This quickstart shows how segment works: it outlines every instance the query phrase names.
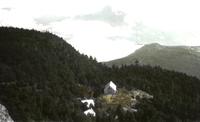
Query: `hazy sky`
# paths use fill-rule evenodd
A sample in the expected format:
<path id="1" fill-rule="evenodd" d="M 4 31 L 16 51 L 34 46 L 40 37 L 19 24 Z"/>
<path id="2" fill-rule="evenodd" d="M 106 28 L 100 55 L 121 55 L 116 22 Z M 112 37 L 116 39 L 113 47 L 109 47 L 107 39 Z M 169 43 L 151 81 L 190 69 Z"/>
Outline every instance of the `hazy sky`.
<path id="1" fill-rule="evenodd" d="M 64 38 L 68 42 L 81 52 L 96 57 L 98 61 L 105 61 L 122 57 L 131 53 L 140 47 L 144 44 L 155 43 L 155 42 L 166 45 L 200 45 L 200 1 L 198 0 L 0 0 L 0 26 L 8 26 L 21 27 L 31 29 L 33 28 L 41 31 L 45 31 L 47 30 Z"/>

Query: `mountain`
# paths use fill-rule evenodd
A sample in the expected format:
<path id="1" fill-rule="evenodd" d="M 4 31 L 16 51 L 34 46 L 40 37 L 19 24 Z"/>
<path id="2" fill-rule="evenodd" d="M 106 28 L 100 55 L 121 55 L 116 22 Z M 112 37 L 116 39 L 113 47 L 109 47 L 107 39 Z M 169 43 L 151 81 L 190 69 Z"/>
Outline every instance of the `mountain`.
<path id="1" fill-rule="evenodd" d="M 122 65 L 127 65 L 134 64 L 138 61 L 139 64 L 143 65 L 160 66 L 163 68 L 170 70 L 172 70 L 185 73 L 192 76 L 196 76 L 196 77 L 200 78 L 200 47 L 196 46 L 191 47 L 187 46 L 163 46 L 159 44 L 155 43 L 151 44 L 149 44 L 142 47 L 126 57 L 119 59 L 107 62 L 106 61 L 106 65 L 110 66 L 115 65 L 119 66 Z"/>
<path id="2" fill-rule="evenodd" d="M 101 81 L 105 81 L 105 77 L 100 76 L 102 75 L 107 71 L 103 71 L 105 66 L 98 63 L 91 57 L 81 54 L 63 39 L 48 32 L 40 32 L 33 30 L 29 30 L 14 28 L 1 27 L 0 30 L 0 102 L 5 105 L 13 119 L 16 121 L 24 122 L 35 120 L 57 121 L 60 120 L 70 121 L 71 120 L 70 116 L 74 108 L 74 99 L 77 97 L 89 96 L 89 90 L 94 86 L 100 86 L 98 82 Z"/>
<path id="3" fill-rule="evenodd" d="M 143 65 L 136 65 L 116 67 L 110 67 L 98 62 L 91 57 L 81 54 L 63 39 L 55 35 L 48 32 L 41 32 L 33 30 L 29 30 L 9 27 L 0 27 L 0 103 L 6 107 L 12 119 L 16 122 L 42 122 L 46 121 L 73 122 L 146 122 L 171 121 L 175 122 L 182 121 L 186 121 L 191 122 L 200 120 L 200 80 L 194 77 L 190 77 L 185 74 L 173 71 L 166 70 L 158 67 L 154 67 Z M 111 80 L 114 81 L 119 89 L 124 89 L 120 97 L 113 97 L 114 107 L 108 105 L 105 103 L 98 102 L 98 98 L 102 98 L 104 86 Z M 133 113 L 124 111 L 121 105 L 125 99 L 128 99 L 128 104 L 132 97 L 131 91 L 135 89 L 141 90 L 153 96 L 153 99 L 141 99 L 136 96 L 138 102 L 134 106 L 138 111 Z M 79 100 L 85 98 L 85 97 L 95 99 L 95 107 L 96 117 L 84 116 L 84 108 Z"/>

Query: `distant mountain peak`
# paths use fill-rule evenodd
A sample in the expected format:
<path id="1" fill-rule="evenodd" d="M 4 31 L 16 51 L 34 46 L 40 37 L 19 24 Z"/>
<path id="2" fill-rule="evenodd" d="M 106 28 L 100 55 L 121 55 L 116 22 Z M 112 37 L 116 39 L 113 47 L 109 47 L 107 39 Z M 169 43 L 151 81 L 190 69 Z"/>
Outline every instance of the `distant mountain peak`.
<path id="1" fill-rule="evenodd" d="M 149 44 L 144 45 L 146 46 L 161 46 L 161 44 L 157 43 L 151 43 Z"/>
<path id="2" fill-rule="evenodd" d="M 141 65 L 161 66 L 163 68 L 170 70 L 172 70 L 185 73 L 192 76 L 196 76 L 196 77 L 200 78 L 200 47 L 198 46 L 164 46 L 157 43 L 153 43 L 151 44 L 147 44 L 142 47 L 131 54 L 123 58 L 111 61 L 106 63 L 108 66 L 117 65 L 117 66 L 134 64 L 137 59 Z"/>
<path id="3" fill-rule="evenodd" d="M 143 48 L 148 49 L 163 49 L 161 48 L 166 47 L 158 43 L 152 43 L 150 44 L 146 44 L 140 49 L 145 49 Z"/>

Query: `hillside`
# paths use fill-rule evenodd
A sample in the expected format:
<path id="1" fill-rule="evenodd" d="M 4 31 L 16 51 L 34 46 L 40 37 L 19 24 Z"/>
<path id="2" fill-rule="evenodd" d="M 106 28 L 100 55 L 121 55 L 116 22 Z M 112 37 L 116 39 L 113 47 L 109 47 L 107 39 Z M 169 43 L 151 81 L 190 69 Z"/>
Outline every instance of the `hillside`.
<path id="1" fill-rule="evenodd" d="M 197 78 L 188 76 L 184 74 L 172 71 L 165 70 L 157 67 L 134 65 L 110 68 L 96 61 L 91 57 L 81 54 L 63 39 L 48 32 L 41 32 L 33 30 L 28 30 L 15 28 L 1 27 L 0 30 L 0 104 L 4 105 L 8 110 L 11 117 L 15 122 L 41 122 L 48 121 L 71 122 L 132 122 L 181 121 L 195 121 L 200 120 L 200 82 Z M 102 104 L 101 102 L 96 105 L 95 112 L 97 109 L 97 117 L 88 117 L 83 114 L 83 109 L 82 105 L 78 99 L 83 97 L 97 99 L 103 95 L 103 90 L 104 86 L 110 80 L 115 81 L 119 89 L 123 88 L 126 91 L 132 91 L 132 89 L 139 89 L 153 96 L 152 100 L 141 99 L 137 105 L 138 112 L 134 113 L 123 111 L 120 102 L 114 102 L 117 100 L 126 98 L 130 99 L 132 95 L 123 95 L 127 93 L 125 92 L 114 99 L 113 100 L 117 109 Z M 114 118 L 117 114 L 118 119 Z"/>
<path id="2" fill-rule="evenodd" d="M 185 73 L 192 76 L 196 76 L 196 77 L 200 78 L 200 47 L 194 46 L 195 47 L 179 46 L 164 46 L 157 44 L 148 44 L 150 45 L 146 45 L 126 57 L 108 62 L 105 63 L 109 66 L 115 65 L 119 66 L 123 64 L 124 65 L 126 65 L 135 64 L 136 60 L 139 61 L 139 64 L 146 65 L 156 66 L 160 66 L 163 68 L 170 70 L 172 70 Z"/>
<path id="3" fill-rule="evenodd" d="M 46 32 L 41 33 L 37 31 L 11 28 L 0 28 L 0 102 L 7 107 L 12 117 L 16 121 L 28 121 L 29 118 L 36 120 L 46 119 L 47 120 L 65 120 L 67 116 L 70 119 L 67 114 L 72 113 L 72 110 L 69 108 L 74 108 L 73 101 L 74 103 L 75 96 L 80 97 L 84 96 L 88 93 L 85 89 L 92 89 L 92 86 L 96 86 L 99 81 L 105 81 L 104 77 L 99 77 L 103 72 L 104 67 L 99 64 L 94 60 L 85 55 L 82 55 L 71 46 L 62 39 L 50 33 Z M 91 87 L 86 88 L 82 87 L 80 88 L 78 84 L 83 84 Z M 96 72 L 99 75 L 97 80 Z M 82 90 L 83 88 L 84 92 Z"/>

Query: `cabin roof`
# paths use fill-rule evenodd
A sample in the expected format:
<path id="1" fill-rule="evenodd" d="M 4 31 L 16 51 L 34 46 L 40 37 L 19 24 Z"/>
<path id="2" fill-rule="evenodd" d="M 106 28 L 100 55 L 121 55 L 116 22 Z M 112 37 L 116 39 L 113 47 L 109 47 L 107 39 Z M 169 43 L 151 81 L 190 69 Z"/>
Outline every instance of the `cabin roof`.
<path id="1" fill-rule="evenodd" d="M 106 85 L 106 87 L 110 87 L 114 90 L 116 91 L 117 90 L 117 86 L 111 81 Z"/>
<path id="2" fill-rule="evenodd" d="M 86 100 L 82 100 L 80 101 L 84 104 L 85 103 L 87 103 L 87 107 L 89 108 L 91 104 L 94 108 L 95 104 L 93 99 L 84 99 Z"/>
<path id="3" fill-rule="evenodd" d="M 96 114 L 92 108 L 89 109 L 85 111 L 84 112 L 85 115 L 92 114 L 90 115 L 96 116 Z"/>

